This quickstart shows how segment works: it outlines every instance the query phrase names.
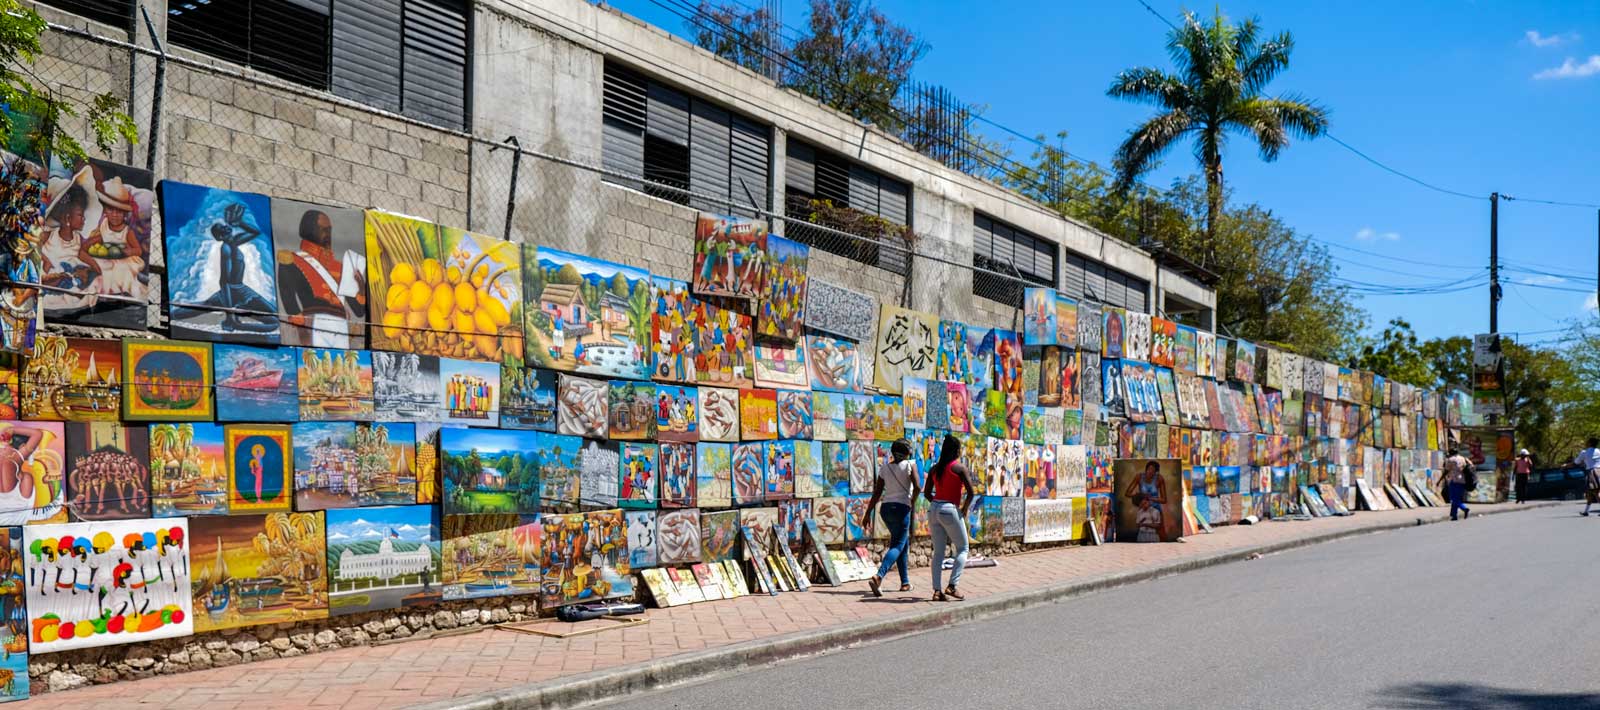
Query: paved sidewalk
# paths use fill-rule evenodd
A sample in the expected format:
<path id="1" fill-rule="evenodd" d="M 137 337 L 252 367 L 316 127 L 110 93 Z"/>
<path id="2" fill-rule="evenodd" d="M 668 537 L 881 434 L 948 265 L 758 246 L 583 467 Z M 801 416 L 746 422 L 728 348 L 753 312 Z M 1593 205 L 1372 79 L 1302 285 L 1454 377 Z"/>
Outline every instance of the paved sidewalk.
<path id="1" fill-rule="evenodd" d="M 914 594 L 887 593 L 881 600 L 865 597 L 865 582 L 763 598 L 757 596 L 647 611 L 648 625 L 565 639 L 554 639 L 495 629 L 465 635 L 355 648 L 38 695 L 13 707 L 91 707 L 98 702 L 212 710 L 297 707 L 358 709 L 406 707 L 510 689 L 660 662 L 676 656 L 819 629 L 848 629 L 852 623 L 876 621 L 938 606 L 925 602 L 930 587 L 927 569 L 913 571 Z M 1187 568 L 1216 556 L 1324 537 L 1448 518 L 1447 508 L 1358 513 L 1349 517 L 1225 527 L 1172 544 L 1113 544 L 1097 547 L 1068 547 L 999 558 L 999 567 L 969 570 L 961 585 L 969 606 L 989 598 L 1121 574 Z M 1481 514 L 1516 509 L 1514 504 L 1472 506 Z"/>

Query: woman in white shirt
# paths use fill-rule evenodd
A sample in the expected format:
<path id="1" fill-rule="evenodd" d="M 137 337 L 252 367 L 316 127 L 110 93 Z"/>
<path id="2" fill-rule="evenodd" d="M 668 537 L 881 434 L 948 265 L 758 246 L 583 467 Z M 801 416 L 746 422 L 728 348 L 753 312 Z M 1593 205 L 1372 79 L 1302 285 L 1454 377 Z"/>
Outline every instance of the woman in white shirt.
<path id="1" fill-rule="evenodd" d="M 1586 448 L 1579 452 L 1573 463 L 1585 472 L 1586 488 L 1586 506 L 1580 515 L 1589 516 L 1591 507 L 1600 499 L 1600 438 L 1590 437 L 1586 443 Z"/>
<path id="2" fill-rule="evenodd" d="M 898 438 L 890 447 L 891 460 L 880 465 L 873 486 L 873 492 L 862 520 L 863 528 L 870 533 L 873 525 L 873 511 L 882 502 L 880 514 L 891 536 L 877 571 L 868 583 L 874 596 L 882 596 L 881 583 L 891 567 L 898 567 L 901 583 L 900 592 L 912 591 L 908 573 L 907 553 L 912 515 L 911 506 L 919 491 L 915 462 L 911 461 L 911 449 L 908 440 Z"/>

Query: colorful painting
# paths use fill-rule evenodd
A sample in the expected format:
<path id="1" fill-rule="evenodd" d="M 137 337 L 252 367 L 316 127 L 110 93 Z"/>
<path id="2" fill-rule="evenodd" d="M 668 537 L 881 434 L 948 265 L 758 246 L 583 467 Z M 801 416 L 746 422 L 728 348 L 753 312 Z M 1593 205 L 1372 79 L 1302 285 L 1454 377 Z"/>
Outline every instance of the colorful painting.
<path id="1" fill-rule="evenodd" d="M 886 304 L 881 308 L 874 375 L 874 381 L 878 389 L 885 392 L 897 394 L 901 391 L 903 377 L 933 378 L 937 352 L 939 319 L 933 315 Z"/>
<path id="2" fill-rule="evenodd" d="M 766 242 L 766 259 L 762 289 L 756 318 L 758 335 L 796 341 L 802 337 L 802 328 L 804 323 L 807 286 L 807 268 L 810 248 L 804 244 L 775 235 L 769 235 Z"/>
<path id="3" fill-rule="evenodd" d="M 739 392 L 740 431 L 742 440 L 769 440 L 778 438 L 777 409 L 776 392 L 768 389 L 746 389 Z"/>
<path id="4" fill-rule="evenodd" d="M 695 350 L 697 339 L 695 330 L 694 309 L 687 282 L 653 274 L 651 278 L 652 297 L 655 305 L 651 318 L 652 338 L 651 342 L 652 378 L 657 380 L 690 383 L 697 382 Z"/>
<path id="5" fill-rule="evenodd" d="M 620 454 L 616 444 L 611 442 L 577 439 L 582 442 L 578 457 L 580 475 L 579 490 L 581 504 L 585 507 L 608 508 L 617 506 L 619 484 Z"/>
<path id="6" fill-rule="evenodd" d="M 1056 462 L 1057 480 L 1056 499 L 1079 498 L 1087 495 L 1087 474 L 1088 460 L 1086 447 L 1079 445 L 1056 445 Z"/>
<path id="7" fill-rule="evenodd" d="M 148 271 L 149 256 L 152 252 L 152 221 L 156 199 L 152 172 L 93 158 L 78 159 L 68 166 L 52 155 L 45 199 L 44 227 L 34 239 L 40 263 L 39 283 L 47 287 L 39 299 L 46 322 L 143 330 L 146 326 L 146 309 L 153 287 Z"/>
<path id="8" fill-rule="evenodd" d="M 1101 373 L 1102 393 L 1100 407 L 1107 417 L 1116 418 L 1127 416 L 1129 411 L 1126 398 L 1127 391 L 1123 384 L 1122 373 L 1122 361 L 1113 359 L 1102 359 L 1101 364 Z"/>
<path id="9" fill-rule="evenodd" d="M 1127 339 L 1126 313 L 1122 308 L 1106 307 L 1103 311 L 1103 322 L 1100 352 L 1102 358 L 1111 359 L 1119 359 L 1123 357 Z"/>
<path id="10" fill-rule="evenodd" d="M 163 180 L 159 185 L 165 253 L 185 256 L 182 267 L 168 269 L 169 330 L 173 338 L 274 345 L 279 339 L 276 273 L 270 208 L 267 196 Z"/>
<path id="11" fill-rule="evenodd" d="M 765 443 L 764 456 L 766 460 L 764 475 L 764 498 L 768 501 L 777 501 L 793 499 L 795 491 L 795 449 L 793 441 L 775 441 Z"/>
<path id="12" fill-rule="evenodd" d="M 206 515 L 224 515 L 229 513 L 229 462 L 225 447 L 224 427 L 207 423 L 160 423 L 149 426 L 149 460 L 152 512 L 155 517 L 172 517 Z"/>
<path id="13" fill-rule="evenodd" d="M 715 508 L 732 506 L 732 445 L 728 444 L 703 442 L 695 446 L 696 496 L 698 505 L 703 508 Z"/>
<path id="14" fill-rule="evenodd" d="M 231 514 L 288 512 L 291 504 L 290 488 L 293 451 L 291 444 L 291 427 L 287 425 L 233 424 L 223 428 L 223 452 L 227 465 L 227 511 Z M 163 442 L 175 448 L 182 442 Z"/>
<path id="15" fill-rule="evenodd" d="M 122 342 L 122 381 L 129 386 L 122 400 L 122 418 L 135 421 L 165 421 L 210 420 L 213 415 L 212 384 L 212 346 L 208 343 L 126 338 Z"/>
<path id="16" fill-rule="evenodd" d="M 1256 364 L 1257 358 L 1255 345 L 1243 340 L 1234 340 L 1230 355 L 1228 378 L 1242 382 L 1257 382 Z"/>
<path id="17" fill-rule="evenodd" d="M 373 418 L 382 421 L 438 422 L 442 419 L 441 404 L 443 397 L 441 393 L 440 357 L 429 355 L 375 351 L 371 353 L 373 385 Z"/>
<path id="18" fill-rule="evenodd" d="M 414 458 L 414 430 L 407 425 L 395 424 L 358 425 L 346 422 L 303 422 L 293 425 L 291 436 L 293 447 L 295 509 L 301 511 L 386 505 L 401 505 L 414 503 L 416 499 L 416 478 L 405 449 L 409 447 Z M 402 443 L 389 441 L 392 426 L 396 432 L 413 438 Z"/>
<path id="19" fill-rule="evenodd" d="M 443 489 L 443 512 L 446 516 L 468 514 L 534 514 L 539 512 L 540 474 L 547 467 L 573 468 L 570 456 L 575 455 L 573 439 L 565 439 L 566 451 L 553 444 L 549 453 L 540 450 L 539 433 L 513 430 L 494 430 L 445 427 L 440 430 L 441 465 Z M 301 444 L 296 430 L 296 449 Z"/>
<path id="20" fill-rule="evenodd" d="M 819 441 L 835 442 L 845 440 L 847 435 L 845 409 L 846 395 L 826 392 L 814 391 L 811 396 L 813 427 L 813 438 Z"/>
<path id="21" fill-rule="evenodd" d="M 691 299 L 693 327 L 697 337 L 694 349 L 696 379 L 698 383 L 731 387 L 749 387 L 754 373 L 751 318 L 730 308 L 724 308 L 705 299 Z"/>
<path id="22" fill-rule="evenodd" d="M 623 442 L 619 444 L 619 485 L 618 504 L 625 508 L 655 508 L 659 497 L 658 445 L 653 443 Z"/>
<path id="23" fill-rule="evenodd" d="M 822 443 L 817 441 L 795 440 L 793 444 L 795 451 L 795 497 L 800 498 L 817 498 L 828 494 L 828 483 L 824 475 Z"/>
<path id="24" fill-rule="evenodd" d="M 742 421 L 740 415 L 740 391 L 736 390 L 707 387 L 699 387 L 698 391 L 699 399 L 699 428 L 701 441 L 737 442 L 740 438 Z"/>
<path id="25" fill-rule="evenodd" d="M 30 654 L 36 654 L 192 635 L 194 627 L 190 582 L 190 539 L 187 519 L 109 521 L 25 526 L 23 533 L 27 578 L 26 611 Z"/>
<path id="26" fill-rule="evenodd" d="M 765 487 L 766 458 L 764 446 L 760 443 L 742 443 L 732 445 L 732 492 L 733 504 L 742 506 L 759 503 L 765 500 Z"/>
<path id="27" fill-rule="evenodd" d="M 660 483 L 660 503 L 662 507 L 681 508 L 695 507 L 696 503 L 697 483 L 695 470 L 696 458 L 695 444 L 686 443 L 660 443 L 659 447 Z"/>
<path id="28" fill-rule="evenodd" d="M 1057 330 L 1055 344 L 1067 348 L 1078 348 L 1078 301 L 1058 292 L 1055 297 L 1056 321 Z"/>
<path id="29" fill-rule="evenodd" d="M 540 567 L 543 575 L 539 600 L 541 608 L 554 608 L 562 605 L 631 596 L 634 592 L 628 556 L 626 521 L 622 510 L 610 509 L 563 515 L 547 515 L 542 518 L 543 534 Z"/>
<path id="30" fill-rule="evenodd" d="M 1125 342 L 1122 358 L 1148 363 L 1151 357 L 1152 335 L 1152 325 L 1151 316 L 1137 311 L 1129 310 L 1124 313 Z"/>
<path id="31" fill-rule="evenodd" d="M 806 336 L 805 359 L 808 365 L 810 386 L 814 390 L 860 394 L 864 389 L 862 354 L 857 343 L 824 335 L 812 334 Z"/>
<path id="32" fill-rule="evenodd" d="M 1055 289 L 1031 287 L 1024 289 L 1022 343 L 1031 346 L 1056 345 L 1058 327 Z"/>
<path id="33" fill-rule="evenodd" d="M 805 316 L 807 328 L 857 343 L 870 344 L 874 342 L 879 308 L 876 299 L 869 295 L 815 278 L 809 278 L 807 287 Z"/>
<path id="34" fill-rule="evenodd" d="M 994 337 L 993 362 L 995 370 L 995 389 L 1006 394 L 1008 398 L 1022 398 L 1024 390 L 1023 375 L 1023 354 L 1021 344 L 1016 333 L 1008 330 L 995 329 L 993 333 Z"/>
<path id="35" fill-rule="evenodd" d="M 327 618 L 329 613 L 326 528 L 323 513 L 281 513 L 199 518 L 189 521 L 192 608 L 207 612 L 194 617 L 194 631 L 201 632 L 277 623 L 293 623 Z"/>
<path id="36" fill-rule="evenodd" d="M 1066 541 L 1072 538 L 1073 521 L 1071 500 L 1045 500 L 1029 499 L 1024 501 L 1024 526 L 1023 541 L 1027 544 Z"/>
<path id="37" fill-rule="evenodd" d="M 655 397 L 654 410 L 656 438 L 663 442 L 694 442 L 699 440 L 699 417 L 698 410 L 699 396 L 696 388 L 680 385 L 657 384 L 654 388 Z"/>
<path id="38" fill-rule="evenodd" d="M 700 559 L 706 562 L 720 562 L 737 559 L 739 536 L 739 511 L 702 512 L 699 516 L 700 522 Z"/>
<path id="39" fill-rule="evenodd" d="M 501 364 L 500 369 L 501 378 L 500 387 L 499 426 L 506 428 L 529 429 L 546 432 L 556 432 L 557 426 L 558 373 L 552 371 L 529 367 L 519 367 Z"/>
<path id="40" fill-rule="evenodd" d="M 1118 498 L 1116 506 L 1118 540 L 1148 542 L 1175 542 L 1182 536 L 1185 491 L 1179 461 L 1175 459 L 1142 459 L 1120 459 L 1113 462 L 1115 488 Z"/>
<path id="41" fill-rule="evenodd" d="M 812 409 L 812 393 L 805 391 L 780 391 L 776 393 L 776 406 L 779 438 L 790 439 L 812 439 L 814 431 L 814 417 Z"/>
<path id="42" fill-rule="evenodd" d="M 927 428 L 928 393 L 930 384 L 928 380 L 920 378 L 905 378 L 903 382 L 902 407 L 902 418 L 904 429 L 919 430 Z M 938 389 L 944 389 L 939 385 Z"/>
<path id="43" fill-rule="evenodd" d="M 949 403 L 949 429 L 954 432 L 965 433 L 973 431 L 971 413 L 973 407 L 967 386 L 958 382 L 946 382 L 946 387 Z"/>
<path id="44" fill-rule="evenodd" d="M 113 422 L 73 422 L 65 425 L 66 469 L 66 500 L 74 521 L 96 521 L 151 517 L 148 435 L 145 427 L 125 427 Z"/>
<path id="45" fill-rule="evenodd" d="M 436 225 L 416 218 L 370 209 L 364 212 L 370 321 L 374 327 L 371 331 L 371 346 L 376 349 L 438 356 L 432 349 L 435 324 L 428 322 L 436 291 L 451 290 L 451 307 L 454 303 L 453 285 L 447 285 L 440 257 L 439 231 Z M 440 320 L 437 331 L 447 330 L 454 324 Z"/>
<path id="46" fill-rule="evenodd" d="M 657 417 L 655 386 L 651 384 L 618 380 L 610 382 L 608 393 L 608 438 L 615 440 L 648 440 L 655 438 Z"/>
<path id="47" fill-rule="evenodd" d="M 275 198 L 271 202 L 272 228 L 275 246 L 281 342 L 286 345 L 301 345 L 325 348 L 360 349 L 366 347 L 367 295 L 367 271 L 365 217 L 362 211 Z"/>
<path id="48" fill-rule="evenodd" d="M 441 541 L 436 509 L 425 504 L 326 511 L 328 597 L 331 616 L 432 604 L 442 600 L 440 580 L 442 561 Z"/>
<path id="49" fill-rule="evenodd" d="M 1178 374 L 1193 375 L 1197 374 L 1198 359 L 1197 330 L 1191 326 L 1178 325 L 1174 337 L 1174 346 L 1173 367 Z"/>
<path id="50" fill-rule="evenodd" d="M 627 532 L 626 540 L 629 566 L 635 570 L 657 566 L 657 513 L 653 511 L 640 511 L 630 510 L 623 513 Z"/>
<path id="51" fill-rule="evenodd" d="M 294 348 L 271 348 L 224 344 L 212 345 L 213 370 L 215 374 L 215 396 L 216 417 L 217 421 L 245 421 L 294 422 L 299 418 L 298 350 Z"/>
<path id="52" fill-rule="evenodd" d="M 442 520 L 441 571 L 442 599 L 449 600 L 530 594 L 539 592 L 541 540 L 543 529 L 536 516 L 520 516 L 512 514 L 446 515 Z"/>
<path id="53" fill-rule="evenodd" d="M 4 530 L 5 544 L 0 545 L 0 616 L 6 620 L 0 628 L 0 647 L 6 650 L 0 657 L 0 697 L 0 703 L 25 699 L 29 696 L 28 643 L 27 615 L 25 605 L 27 578 L 24 573 L 23 531 L 21 527 L 9 527 Z"/>
<path id="54" fill-rule="evenodd" d="M 372 419 L 374 412 L 374 386 L 371 353 L 363 350 L 342 350 L 301 348 L 298 375 L 301 421 L 351 421 Z"/>
<path id="55" fill-rule="evenodd" d="M 1176 334 L 1177 324 L 1172 321 L 1156 317 L 1150 317 L 1150 353 L 1149 362 L 1154 365 L 1169 368 L 1174 366 L 1175 360 Z"/>
<path id="56" fill-rule="evenodd" d="M 809 376 L 806 364 L 806 346 L 801 340 L 790 343 L 782 343 L 774 341 L 757 342 L 754 347 L 754 383 L 761 387 L 803 390 L 809 387 Z"/>
<path id="57" fill-rule="evenodd" d="M 698 218 L 695 233 L 694 272 L 693 287 L 696 294 L 742 298 L 756 298 L 763 295 L 764 274 L 768 260 L 769 239 L 766 221 L 701 212 Z M 804 271 L 805 256 L 800 256 L 800 271 Z"/>
<path id="58" fill-rule="evenodd" d="M 626 379 L 645 380 L 651 377 L 651 358 L 645 349 L 652 340 L 651 276 L 642 269 L 552 249 L 527 245 L 524 260 L 525 291 L 531 307 L 526 310 L 527 362 L 550 369 Z"/>
<path id="59" fill-rule="evenodd" d="M 1217 339 L 1214 334 L 1204 331 L 1196 331 L 1196 363 L 1195 368 L 1197 377 L 1216 378 L 1219 374 L 1217 364 Z"/>
<path id="60" fill-rule="evenodd" d="M 118 341 L 72 338 L 42 334 L 37 339 L 33 354 L 27 358 L 21 377 L 20 408 L 23 418 L 29 420 L 72 421 L 116 421 L 119 417 L 122 395 L 122 349 Z"/>
<path id="61" fill-rule="evenodd" d="M 442 357 L 439 362 L 440 382 L 438 388 L 440 395 L 439 408 L 446 423 L 495 428 L 499 423 L 500 388 L 502 380 L 499 363 L 493 362 L 484 362 Z"/>

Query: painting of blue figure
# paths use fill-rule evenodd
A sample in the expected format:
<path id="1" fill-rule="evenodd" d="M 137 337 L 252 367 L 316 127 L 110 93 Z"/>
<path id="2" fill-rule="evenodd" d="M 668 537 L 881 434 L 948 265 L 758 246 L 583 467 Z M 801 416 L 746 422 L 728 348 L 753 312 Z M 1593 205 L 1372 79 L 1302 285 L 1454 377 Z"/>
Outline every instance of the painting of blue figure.
<path id="1" fill-rule="evenodd" d="M 160 185 L 160 202 L 166 254 L 185 257 L 172 263 L 167 278 L 171 338 L 274 345 L 280 340 L 272 229 L 268 196 L 163 180 Z"/>

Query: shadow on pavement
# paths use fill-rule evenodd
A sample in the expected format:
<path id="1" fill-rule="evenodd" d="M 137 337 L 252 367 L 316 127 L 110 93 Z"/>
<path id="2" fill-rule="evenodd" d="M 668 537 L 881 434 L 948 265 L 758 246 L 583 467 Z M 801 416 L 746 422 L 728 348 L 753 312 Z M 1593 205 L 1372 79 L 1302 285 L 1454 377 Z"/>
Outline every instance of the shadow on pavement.
<path id="1" fill-rule="evenodd" d="M 1375 707 L 1423 710 L 1450 708 L 1454 710 L 1486 710 L 1491 709 L 1530 710 L 1535 709 L 1600 710 L 1600 698 L 1592 693 L 1547 693 L 1501 688 L 1465 683 L 1418 683 L 1400 686 L 1393 686 L 1379 693 L 1380 698 Z"/>

